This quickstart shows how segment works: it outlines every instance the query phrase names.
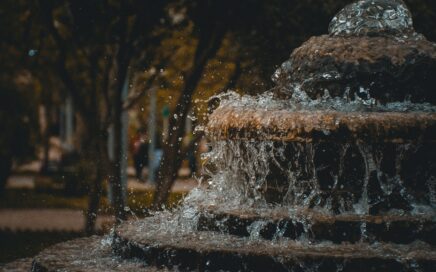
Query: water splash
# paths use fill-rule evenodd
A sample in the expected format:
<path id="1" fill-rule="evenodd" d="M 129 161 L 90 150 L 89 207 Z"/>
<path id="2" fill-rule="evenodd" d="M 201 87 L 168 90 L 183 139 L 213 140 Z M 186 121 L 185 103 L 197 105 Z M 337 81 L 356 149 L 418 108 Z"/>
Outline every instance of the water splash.
<path id="1" fill-rule="evenodd" d="M 266 92 L 256 96 L 240 95 L 235 92 L 231 91 L 220 94 L 213 97 L 215 99 L 219 99 L 220 103 L 220 107 L 231 107 L 242 110 L 247 109 L 255 109 L 261 111 L 275 110 L 299 111 L 328 110 L 344 112 L 436 112 L 436 106 L 429 103 L 416 103 L 412 102 L 408 99 L 396 102 L 380 103 L 376 100 L 362 87 L 360 92 L 366 95 L 351 95 L 345 91 L 343 97 L 331 96 L 328 90 L 325 90 L 324 94 L 321 98 L 313 99 L 308 96 L 306 92 L 301 89 L 299 85 L 289 86 L 289 92 L 293 94 L 286 100 L 276 98 L 274 92 Z"/>
<path id="2" fill-rule="evenodd" d="M 339 36 L 360 36 L 383 35 L 394 35 L 406 38 L 409 36 L 421 37 L 413 30 L 413 23 L 411 14 L 404 2 L 400 0 L 364 0 L 350 4 L 340 11 L 332 20 L 329 26 L 329 31 L 330 35 Z"/>

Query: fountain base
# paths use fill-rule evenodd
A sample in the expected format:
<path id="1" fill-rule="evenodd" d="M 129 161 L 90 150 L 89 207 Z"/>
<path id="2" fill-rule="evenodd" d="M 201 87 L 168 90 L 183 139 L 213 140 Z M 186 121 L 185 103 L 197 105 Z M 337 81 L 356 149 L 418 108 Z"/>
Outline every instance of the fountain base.
<path id="1" fill-rule="evenodd" d="M 242 237 L 250 237 L 250 227 L 257 223 L 259 237 L 269 240 L 275 239 L 279 236 L 294 240 L 306 239 L 313 243 L 317 242 L 328 241 L 336 244 L 341 243 L 358 243 L 362 241 L 371 243 L 380 242 L 387 242 L 399 244 L 406 244 L 419 240 L 430 245 L 436 245 L 436 219 L 426 215 L 358 215 L 352 214 L 330 215 L 304 210 L 291 214 L 285 209 L 266 210 L 262 211 L 242 209 L 236 210 L 219 210 L 214 207 L 208 207 L 199 215 L 198 230 L 203 231 L 216 231 Z"/>
<path id="2" fill-rule="evenodd" d="M 31 266 L 31 271 L 36 271 L 40 272 L 47 271 L 142 271 L 146 272 L 161 271 L 167 271 L 147 266 L 143 262 L 136 260 L 124 260 L 120 258 L 112 253 L 110 245 L 102 242 L 102 237 L 94 236 L 95 237 L 83 238 L 74 240 L 58 244 L 48 248 L 43 251 L 35 257 Z M 30 265 L 25 269 L 17 269 L 13 271 L 29 271 Z"/>
<path id="3" fill-rule="evenodd" d="M 267 240 L 245 238 L 213 231 L 180 232 L 166 233 L 157 228 L 165 218 L 159 217 L 153 217 L 139 221 L 126 223 L 117 228 L 115 241 L 113 248 L 121 257 L 140 259 L 153 266 L 173 269 L 203 271 L 308 271 L 312 269 L 319 271 L 409 271 L 419 268 L 419 271 L 433 271 L 436 264 L 436 251 L 426 244 L 417 242 L 407 245 L 399 245 L 381 242 L 374 244 L 362 242 L 354 244 L 347 243 L 335 244 L 326 242 L 318 243 L 309 243 L 285 239 L 272 242 Z"/>

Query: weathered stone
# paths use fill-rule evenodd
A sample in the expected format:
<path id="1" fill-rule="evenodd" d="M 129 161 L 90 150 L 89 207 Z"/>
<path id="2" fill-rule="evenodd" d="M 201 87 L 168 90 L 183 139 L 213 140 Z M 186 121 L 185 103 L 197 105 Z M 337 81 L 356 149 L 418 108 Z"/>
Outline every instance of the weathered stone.
<path id="1" fill-rule="evenodd" d="M 0 265 L 0 271 L 5 272 L 29 272 L 32 266 L 32 258 L 25 258 L 23 259 L 19 259 L 9 263 L 2 265 Z"/>
<path id="2" fill-rule="evenodd" d="M 413 28 L 412 16 L 405 3 L 401 0 L 372 0 L 370 1 L 357 1 L 346 6 L 334 16 L 329 26 L 329 34 L 337 36 L 379 36 L 384 35 L 404 37 L 405 36 L 415 36 L 416 34 Z"/>
<path id="3" fill-rule="evenodd" d="M 259 231 L 259 235 L 264 239 L 274 239 L 279 231 L 282 237 L 293 239 L 308 239 L 314 243 L 319 243 L 323 241 L 329 241 L 335 243 L 354 243 L 364 241 L 369 243 L 386 242 L 401 244 L 409 244 L 417 239 L 432 245 L 436 245 L 436 239 L 432 234 L 436 233 L 436 220 L 430 216 L 390 215 L 328 215 L 307 210 L 303 210 L 291 215 L 286 209 L 278 209 L 272 212 L 241 209 L 229 210 L 220 210 L 213 207 L 204 208 L 200 216 L 197 230 L 204 231 L 215 231 L 245 237 L 250 235 L 248 230 L 251 224 L 258 222 L 266 222 Z M 361 228 L 365 228 L 364 233 Z"/>
<path id="4" fill-rule="evenodd" d="M 206 132 L 211 139 L 216 140 L 234 139 L 283 141 L 292 142 L 310 142 L 320 140 L 327 140 L 333 142 L 346 142 L 354 139 L 369 142 L 397 142 L 397 143 L 414 141 L 418 138 L 424 142 L 432 142 L 436 140 L 436 113 L 426 112 L 351 112 L 327 111 L 299 111 L 273 110 L 265 111 L 254 108 L 220 107 L 210 116 Z"/>
<path id="5" fill-rule="evenodd" d="M 382 102 L 403 101 L 408 98 L 413 102 L 425 102 L 436 103 L 436 93 L 433 88 L 436 84 L 436 45 L 424 39 L 420 40 L 408 39 L 400 40 L 394 37 L 341 37 L 324 35 L 317 37 L 312 37 L 300 47 L 294 50 L 289 60 L 275 73 L 277 86 L 276 91 L 279 96 L 286 98 L 292 94 L 292 87 L 296 84 L 301 85 L 301 89 L 313 98 L 321 97 L 327 89 L 332 96 L 342 96 L 346 95 L 353 99 L 355 94 L 364 99 L 368 98 L 368 93 L 372 97 Z"/>
<path id="6" fill-rule="evenodd" d="M 159 267 L 177 268 L 186 271 L 307 271 L 312 269 L 319 271 L 409 271 L 418 268 L 422 271 L 432 271 L 436 263 L 436 252 L 424 244 L 403 245 L 399 246 L 387 243 L 381 243 L 373 245 L 367 243 L 349 244 L 304 244 L 288 240 L 278 241 L 274 243 L 263 239 L 255 240 L 229 235 L 201 231 L 188 233 L 174 233 L 146 231 L 138 235 L 137 228 L 153 229 L 156 223 L 154 218 L 148 218 L 141 222 L 128 222 L 118 227 L 114 248 L 121 256 L 140 259 Z"/>
<path id="7" fill-rule="evenodd" d="M 412 204 L 431 206 L 435 189 L 432 180 L 436 173 L 436 166 L 433 155 L 436 151 L 436 114 L 417 112 L 370 112 L 300 111 L 273 110 L 259 111 L 246 107 L 242 109 L 228 106 L 219 108 L 211 115 L 207 133 L 212 139 L 231 141 L 242 157 L 246 152 L 246 143 L 250 142 L 252 146 L 260 145 L 262 141 L 273 141 L 275 150 L 281 150 L 278 155 L 262 160 L 268 160 L 268 171 L 265 182 L 259 190 L 267 202 L 273 204 L 286 205 L 287 197 L 292 182 L 302 183 L 311 180 L 317 183 L 309 191 L 319 190 L 317 196 L 311 200 L 310 208 L 326 207 L 336 213 L 346 211 L 351 212 L 355 210 L 354 206 L 364 197 L 368 202 L 368 213 L 373 214 L 382 214 L 392 210 L 401 210 L 407 213 L 413 209 Z M 296 173 L 291 178 L 288 173 Z M 304 205 L 301 201 L 296 205 Z"/>
<path id="8" fill-rule="evenodd" d="M 132 260 L 122 260 L 117 256 L 112 254 L 110 245 L 106 243 L 102 243 L 102 237 L 95 236 L 88 238 L 83 238 L 65 242 L 52 246 L 44 250 L 34 258 L 31 271 L 39 272 L 52 271 L 125 271 L 141 271 L 148 272 L 167 271 L 169 270 L 146 266 L 143 262 Z"/>

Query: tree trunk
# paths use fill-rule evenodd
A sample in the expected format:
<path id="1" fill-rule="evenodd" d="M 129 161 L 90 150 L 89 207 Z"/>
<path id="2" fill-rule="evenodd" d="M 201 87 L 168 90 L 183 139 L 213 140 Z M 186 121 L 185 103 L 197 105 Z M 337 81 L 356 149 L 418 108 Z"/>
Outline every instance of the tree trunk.
<path id="1" fill-rule="evenodd" d="M 117 80 L 114 89 L 115 92 L 112 101 L 113 113 L 114 145 L 114 159 L 112 169 L 111 182 L 115 215 L 117 222 L 120 222 L 127 219 L 127 215 L 125 209 L 125 200 L 122 181 L 123 162 L 122 164 L 123 157 L 127 154 L 123 154 L 122 125 L 122 118 L 124 98 L 123 95 L 124 88 L 128 88 L 128 72 L 132 50 L 132 43 L 129 39 L 128 35 L 129 29 L 127 14 L 125 12 L 125 2 L 121 1 L 120 4 L 119 41 L 116 56 L 114 60 L 116 65 L 116 74 Z"/>
<path id="2" fill-rule="evenodd" d="M 121 221 L 126 219 L 126 213 L 124 209 L 125 203 L 122 180 L 122 136 L 121 132 L 122 126 L 122 104 L 121 91 L 117 91 L 114 97 L 113 105 L 114 107 L 114 120 L 113 124 L 114 134 L 114 160 L 112 163 L 112 174 L 110 179 L 110 183 L 112 187 L 113 204 L 115 215 L 117 221 Z"/>
<path id="3" fill-rule="evenodd" d="M 168 143 L 164 148 L 164 152 L 158 172 L 157 188 L 155 193 L 153 205 L 153 209 L 161 209 L 168 198 L 170 190 L 177 176 L 178 169 L 180 168 L 182 160 L 181 151 L 181 140 L 184 136 L 185 132 L 185 123 L 187 115 L 191 106 L 191 98 L 201 78 L 205 67 L 209 59 L 214 57 L 220 46 L 225 33 L 225 29 L 218 29 L 210 35 L 205 35 L 200 38 L 195 55 L 193 67 L 188 75 L 182 90 L 182 94 L 178 101 L 175 111 L 171 116 Z"/>
<path id="4" fill-rule="evenodd" d="M 102 183 L 107 175 L 108 164 L 107 141 L 106 133 L 100 133 L 96 130 L 96 139 L 95 143 L 92 147 L 93 150 L 87 156 L 90 164 L 95 166 L 95 173 L 91 175 L 93 180 L 89 188 L 88 209 L 86 214 L 85 231 L 88 235 L 95 233 L 95 227 L 98 211 L 100 201 L 102 193 Z"/>
<path id="5" fill-rule="evenodd" d="M 44 111 L 45 125 L 42 137 L 43 139 L 43 157 L 41 170 L 42 174 L 47 173 L 49 164 L 50 139 L 50 126 L 51 124 L 50 115 L 52 108 L 51 98 L 49 92 L 45 92 L 44 106 L 45 110 Z"/>
<path id="6" fill-rule="evenodd" d="M 1 155 L 3 156 L 0 156 L 0 196 L 4 194 L 6 184 L 7 180 L 11 173 L 12 167 L 12 156 L 5 155 Z"/>

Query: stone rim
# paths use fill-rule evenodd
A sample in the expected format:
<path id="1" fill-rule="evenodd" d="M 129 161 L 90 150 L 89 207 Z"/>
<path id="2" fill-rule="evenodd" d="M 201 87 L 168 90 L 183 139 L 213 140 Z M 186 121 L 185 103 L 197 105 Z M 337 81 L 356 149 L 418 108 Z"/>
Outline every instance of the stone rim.
<path id="1" fill-rule="evenodd" d="M 142 271 L 146 272 L 161 271 L 166 271 L 151 267 L 145 266 L 144 263 L 136 261 L 126 261 L 119 258 L 111 253 L 111 247 L 108 245 L 102 245 L 101 240 L 104 238 L 100 236 L 94 236 L 90 237 L 76 239 L 51 246 L 40 253 L 33 260 L 31 271 L 39 272 L 46 271 Z"/>
<path id="2" fill-rule="evenodd" d="M 432 245 L 436 245 L 436 217 L 428 215 L 360 215 L 355 214 L 335 215 L 328 215 L 305 209 L 292 214 L 285 209 L 270 210 L 261 212 L 252 209 L 232 210 L 221 210 L 213 206 L 203 207 L 199 217 L 198 230 L 203 231 L 218 231 L 238 236 L 245 237 L 249 236 L 247 229 L 253 222 L 261 220 L 267 223 L 260 229 L 259 234 L 263 239 L 271 240 L 279 228 L 285 238 L 296 239 L 306 236 L 311 242 L 330 241 L 337 244 L 342 242 L 357 243 L 361 241 L 374 242 L 391 242 L 401 244 L 407 244 L 417 239 Z M 366 227 L 366 237 L 362 234 L 361 227 Z M 306 222 L 311 222 L 309 228 L 305 227 Z"/>
<path id="3" fill-rule="evenodd" d="M 418 112 L 359 112 L 315 111 L 264 110 L 230 107 L 220 107 L 210 115 L 206 133 L 211 139 L 216 140 L 238 139 L 243 140 L 267 140 L 289 142 L 307 142 L 327 140 L 344 142 L 349 141 L 357 141 L 366 142 L 370 141 L 379 142 L 388 142 L 401 143 L 413 141 L 436 142 L 436 113 Z"/>
<path id="4" fill-rule="evenodd" d="M 176 267 L 182 270 L 219 271 L 263 271 L 267 270 L 282 271 L 311 267 L 317 267 L 319 271 L 335 271 L 340 267 L 345 271 L 392 271 L 397 269 L 401 271 L 410 269 L 411 265 L 417 265 L 424 271 L 430 271 L 436 263 L 436 252 L 431 249 L 419 246 L 404 249 L 398 245 L 382 243 L 375 248 L 365 244 L 354 245 L 350 244 L 332 245 L 303 245 L 292 241 L 275 244 L 265 240 L 251 241 L 235 236 L 209 232 L 181 233 L 158 233 L 145 231 L 138 234 L 138 228 L 151 229 L 161 220 L 151 217 L 140 221 L 124 223 L 118 227 L 115 234 L 116 238 L 113 246 L 118 255 L 128 258 L 139 258 L 155 266 L 172 268 Z"/>

